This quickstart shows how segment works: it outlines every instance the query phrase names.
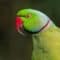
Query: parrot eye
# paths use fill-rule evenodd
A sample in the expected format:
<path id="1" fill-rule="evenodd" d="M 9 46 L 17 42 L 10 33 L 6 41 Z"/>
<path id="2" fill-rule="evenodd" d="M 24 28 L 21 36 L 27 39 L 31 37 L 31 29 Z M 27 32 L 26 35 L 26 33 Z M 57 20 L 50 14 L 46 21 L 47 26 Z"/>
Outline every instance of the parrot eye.
<path id="1" fill-rule="evenodd" d="M 33 15 L 29 14 L 25 16 L 27 18 L 31 18 L 32 16 Z"/>
<path id="2" fill-rule="evenodd" d="M 20 17 L 31 18 L 32 16 L 32 14 L 29 14 L 25 15 L 19 15 Z"/>

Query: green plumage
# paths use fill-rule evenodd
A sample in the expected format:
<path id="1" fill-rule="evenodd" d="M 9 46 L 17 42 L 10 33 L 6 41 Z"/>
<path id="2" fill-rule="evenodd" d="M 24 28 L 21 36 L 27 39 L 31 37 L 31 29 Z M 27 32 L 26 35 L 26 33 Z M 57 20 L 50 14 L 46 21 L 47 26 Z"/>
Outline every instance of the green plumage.
<path id="1" fill-rule="evenodd" d="M 43 13 L 36 10 L 30 9 L 26 9 L 19 11 L 17 15 L 21 15 L 26 16 L 30 14 L 32 15 L 28 18 L 24 17 L 21 17 L 24 22 L 23 24 L 25 29 L 26 28 L 28 31 L 32 32 L 37 32 L 36 34 L 32 34 L 33 46 L 32 56 L 32 60 L 60 60 L 60 30 L 52 21 L 51 22 L 49 17 L 48 17 Z M 48 20 L 50 21 L 48 25 L 43 29 L 41 30 L 43 31 L 38 32 L 42 27 L 46 24 Z M 35 17 L 34 18 L 34 16 L 35 16 Z M 28 32 L 28 33 L 29 33 L 30 32 Z"/>
<path id="2" fill-rule="evenodd" d="M 60 60 L 60 30 L 57 28 L 53 26 L 53 27 L 52 29 L 52 25 L 51 27 L 48 27 L 50 28 L 45 31 L 37 33 L 39 34 L 33 35 L 33 47 L 32 60 Z"/>

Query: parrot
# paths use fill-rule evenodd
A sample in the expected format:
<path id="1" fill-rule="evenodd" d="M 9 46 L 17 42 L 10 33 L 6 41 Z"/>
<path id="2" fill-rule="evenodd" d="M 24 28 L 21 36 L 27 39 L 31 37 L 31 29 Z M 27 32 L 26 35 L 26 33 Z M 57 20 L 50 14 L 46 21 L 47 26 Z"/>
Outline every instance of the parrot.
<path id="1" fill-rule="evenodd" d="M 17 10 L 16 17 L 16 28 L 17 32 L 23 36 L 26 36 L 27 34 L 31 34 L 32 36 L 33 48 L 32 53 L 31 60 L 60 60 L 60 29 L 52 20 L 49 16 L 46 16 L 48 15 L 39 10 L 27 8 L 28 9 L 22 9 L 18 11 Z"/>

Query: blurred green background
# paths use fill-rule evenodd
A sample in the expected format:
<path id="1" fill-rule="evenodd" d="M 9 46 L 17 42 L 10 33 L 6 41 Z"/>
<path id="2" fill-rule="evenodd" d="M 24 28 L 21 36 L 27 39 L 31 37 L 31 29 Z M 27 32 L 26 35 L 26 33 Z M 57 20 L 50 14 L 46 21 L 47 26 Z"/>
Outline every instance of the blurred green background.
<path id="1" fill-rule="evenodd" d="M 53 21 L 56 25 L 60 27 L 60 0 L 0 0 L 0 60 L 31 60 L 32 46 L 32 40 L 31 36 L 24 37 L 20 35 L 20 34 L 15 31 L 15 21 L 16 13 L 19 9 L 26 8 L 31 8 L 35 9 L 40 10 L 48 15 Z"/>

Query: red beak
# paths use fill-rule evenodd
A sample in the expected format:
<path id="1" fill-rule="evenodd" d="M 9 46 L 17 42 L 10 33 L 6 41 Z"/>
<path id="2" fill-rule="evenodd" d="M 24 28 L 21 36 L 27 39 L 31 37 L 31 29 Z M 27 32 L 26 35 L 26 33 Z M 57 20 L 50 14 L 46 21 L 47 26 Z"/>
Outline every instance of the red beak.
<path id="1" fill-rule="evenodd" d="M 23 24 L 23 23 L 22 19 L 18 16 L 16 18 L 16 30 L 18 31 L 19 28 L 22 28 Z"/>

